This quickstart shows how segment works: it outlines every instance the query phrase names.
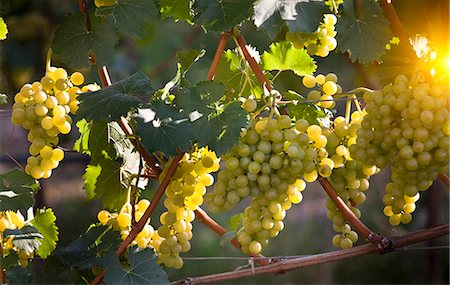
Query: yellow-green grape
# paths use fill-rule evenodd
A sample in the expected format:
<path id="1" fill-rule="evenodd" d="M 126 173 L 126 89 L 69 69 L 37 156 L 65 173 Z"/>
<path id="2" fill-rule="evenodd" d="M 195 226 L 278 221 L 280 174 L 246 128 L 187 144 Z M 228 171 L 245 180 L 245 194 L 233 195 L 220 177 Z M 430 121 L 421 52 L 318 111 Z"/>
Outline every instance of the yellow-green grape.
<path id="1" fill-rule="evenodd" d="M 70 81 L 75 85 L 79 86 L 83 84 L 84 82 L 84 77 L 82 73 L 78 72 L 74 72 L 70 77 Z"/>
<path id="2" fill-rule="evenodd" d="M 302 84 L 307 88 L 311 88 L 315 87 L 317 83 L 316 78 L 312 75 L 305 75 L 302 79 Z"/>
<path id="3" fill-rule="evenodd" d="M 121 212 L 123 213 L 119 213 L 117 217 L 117 221 L 118 225 L 122 228 L 126 228 L 126 227 L 130 226 L 131 222 L 131 215 L 128 213 Z"/>
<path id="4" fill-rule="evenodd" d="M 111 217 L 111 213 L 106 210 L 101 210 L 97 215 L 97 217 L 100 223 L 104 225 L 106 225 L 109 221 Z"/>
<path id="5" fill-rule="evenodd" d="M 337 90 L 337 84 L 335 82 L 331 81 L 327 81 L 323 84 L 322 88 L 323 92 L 327 95 L 332 95 L 336 94 Z"/>
<path id="6" fill-rule="evenodd" d="M 415 209 L 415 201 L 409 201 L 422 191 L 426 191 L 439 174 L 448 172 L 450 141 L 449 133 L 445 130 L 449 115 L 448 98 L 442 87 L 431 82 L 427 82 L 422 77 L 412 80 L 403 75 L 398 75 L 393 82 L 384 86 L 382 90 L 371 92 L 366 92 L 363 96 L 366 105 L 364 110 L 367 114 L 362 118 L 361 127 L 357 132 L 356 143 L 349 147 L 351 157 L 358 161 L 365 161 L 380 168 L 390 165 L 391 171 L 391 182 L 387 183 L 385 187 L 386 195 L 382 198 L 385 205 L 384 214 L 389 217 L 389 223 L 394 226 L 401 223 L 405 224 L 411 221 L 411 214 Z"/>
<path id="7" fill-rule="evenodd" d="M 257 109 L 257 104 L 256 100 L 255 100 L 251 98 L 248 98 L 244 101 L 243 106 L 244 110 L 247 112 L 252 112 Z"/>

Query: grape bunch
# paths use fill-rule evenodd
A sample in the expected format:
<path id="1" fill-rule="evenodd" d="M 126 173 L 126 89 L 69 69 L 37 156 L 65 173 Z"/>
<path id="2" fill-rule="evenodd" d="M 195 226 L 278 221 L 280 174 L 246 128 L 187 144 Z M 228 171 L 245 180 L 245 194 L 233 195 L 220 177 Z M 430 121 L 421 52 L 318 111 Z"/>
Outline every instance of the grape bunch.
<path id="1" fill-rule="evenodd" d="M 230 152 L 223 156 L 225 163 L 225 168 L 218 173 L 218 179 L 214 186 L 213 191 L 205 195 L 205 202 L 211 212 L 227 211 L 250 195 L 252 200 L 244 212 L 243 226 L 237 233 L 237 238 L 241 245 L 243 252 L 257 255 L 267 243 L 269 238 L 277 236 L 284 227 L 283 219 L 286 215 L 286 211 L 294 204 L 300 203 L 302 199 L 302 191 L 306 188 L 306 183 L 315 181 L 323 167 L 331 169 L 328 154 L 325 149 L 328 140 L 322 133 L 322 128 L 318 125 L 310 125 L 305 119 L 299 119 L 294 124 L 289 116 L 283 115 L 276 118 L 262 117 L 251 120 L 247 129 L 241 133 L 240 141 Z"/>
<path id="2" fill-rule="evenodd" d="M 323 108 L 331 109 L 335 107 L 335 101 L 333 95 L 343 92 L 341 86 L 337 84 L 337 76 L 333 73 L 328 73 L 327 75 L 321 74 L 315 75 L 307 75 L 302 78 L 302 84 L 307 88 L 313 89 L 317 86 L 318 88 L 310 91 L 307 95 L 307 99 L 311 101 L 317 102 L 316 105 Z"/>
<path id="3" fill-rule="evenodd" d="M 324 14 L 324 18 L 317 29 L 317 30 L 310 34 L 302 32 L 286 32 L 286 40 L 292 42 L 294 47 L 298 49 L 306 48 L 308 54 L 317 56 L 324 57 L 328 56 L 329 52 L 334 50 L 337 46 L 335 26 L 337 22 L 337 17 L 333 14 Z"/>
<path id="4" fill-rule="evenodd" d="M 130 203 L 126 203 L 120 212 L 116 212 L 110 213 L 109 211 L 102 209 L 97 215 L 99 222 L 103 225 L 111 225 L 115 230 L 120 230 L 122 239 L 125 240 L 129 234 L 131 229 L 132 217 L 132 208 Z M 146 248 L 151 246 L 152 239 L 154 235 L 155 231 L 153 227 L 149 224 L 150 220 L 149 218 L 143 229 L 138 234 L 134 240 L 131 244 L 131 246 L 136 245 L 140 248 Z M 150 202 L 146 199 L 141 199 L 136 203 L 135 208 L 135 221 L 138 222 L 142 217 L 144 213 L 150 204 Z"/>
<path id="5" fill-rule="evenodd" d="M 13 244 L 14 236 L 11 236 L 6 238 L 0 239 L 0 247 L 2 247 L 3 257 L 8 255 L 11 250 L 15 251 L 17 252 L 19 264 L 25 268 L 28 264 L 29 259 L 34 258 L 34 251 L 30 246 L 25 249 L 21 249 L 17 247 Z M 24 217 L 19 210 L 16 212 L 12 211 L 5 211 L 0 213 L 0 237 L 2 237 L 5 230 L 9 229 L 11 230 L 20 229 L 25 226 L 26 222 Z"/>
<path id="6" fill-rule="evenodd" d="M 56 147 L 59 141 L 58 134 L 68 134 L 71 130 L 71 126 L 72 120 L 69 114 L 75 114 L 78 109 L 79 102 L 76 98 L 80 92 L 92 91 L 99 88 L 95 85 L 91 84 L 80 88 L 84 81 L 84 76 L 79 72 L 75 72 L 69 76 L 66 70 L 62 68 L 50 67 L 42 79 L 31 84 L 25 84 L 15 96 L 11 120 L 14 125 L 20 125 L 24 128 L 29 131 L 27 138 L 31 144 L 29 148 L 30 157 L 28 157 L 25 169 L 26 173 L 36 179 L 47 178 L 51 176 L 52 170 L 56 168 L 64 156 L 64 152 L 60 149 Z"/>
<path id="7" fill-rule="evenodd" d="M 382 91 L 368 92 L 364 94 L 363 98 L 366 103 L 365 110 L 367 114 L 361 122 L 361 128 L 357 132 L 357 141 L 350 149 L 351 156 L 356 160 L 373 164 L 380 168 L 390 165 L 391 169 L 391 182 L 385 186 L 386 193 L 383 199 L 385 205 L 384 214 L 389 217 L 390 225 L 406 224 L 410 222 L 412 218 L 411 214 L 415 209 L 415 203 L 418 199 L 421 191 L 427 190 L 440 173 L 448 172 L 450 137 L 449 108 L 447 96 L 440 86 L 427 83 L 418 76 L 412 80 L 403 75 L 399 75 L 395 78 L 394 82 L 385 86 Z"/>
<path id="8" fill-rule="evenodd" d="M 192 222 L 196 216 L 194 212 L 203 202 L 203 197 L 206 192 L 206 187 L 211 186 L 214 182 L 214 178 L 210 173 L 217 171 L 219 168 L 219 160 L 214 152 L 204 148 L 194 147 L 194 150 L 184 155 L 180 161 L 178 167 L 173 176 L 166 190 L 166 197 L 164 204 L 167 210 L 160 217 L 161 226 L 157 229 L 157 237 L 152 244 L 158 256 L 158 262 L 163 263 L 166 267 L 179 268 L 183 267 L 183 261 L 179 253 L 190 251 L 191 246 L 189 241 L 192 237 Z M 164 178 L 169 167 L 165 167 L 160 176 L 160 181 Z M 166 165 L 171 165 L 172 157 Z"/>
<path id="9" fill-rule="evenodd" d="M 361 214 L 357 206 L 363 204 L 367 198 L 364 193 L 369 187 L 369 178 L 380 170 L 374 166 L 361 161 L 353 160 L 348 149 L 356 142 L 357 136 L 357 132 L 361 127 L 361 123 L 364 113 L 356 111 L 352 113 L 350 123 L 344 117 L 339 116 L 334 119 L 332 127 L 324 131 L 328 142 L 326 148 L 333 163 L 334 169 L 328 179 L 337 193 L 347 205 L 352 212 L 360 219 Z M 345 219 L 332 200 L 329 197 L 326 202 L 327 210 L 327 218 L 333 222 L 333 227 L 337 234 L 333 237 L 332 242 L 336 247 L 345 248 L 351 248 L 358 238 L 358 234 L 351 230 L 351 226 L 345 223 Z"/>

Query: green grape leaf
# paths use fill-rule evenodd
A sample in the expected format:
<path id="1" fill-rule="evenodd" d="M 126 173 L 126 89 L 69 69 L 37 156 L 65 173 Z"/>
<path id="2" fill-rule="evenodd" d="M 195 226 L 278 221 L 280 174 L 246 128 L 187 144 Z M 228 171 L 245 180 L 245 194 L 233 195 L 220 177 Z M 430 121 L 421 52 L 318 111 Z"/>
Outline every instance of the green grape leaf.
<path id="1" fill-rule="evenodd" d="M 81 153 L 85 153 L 90 155 L 93 161 L 101 160 L 105 158 L 108 159 L 115 159 L 117 156 L 113 144 L 110 139 L 109 124 L 105 121 L 92 122 L 88 122 L 84 119 L 77 122 L 77 126 L 79 127 L 80 137 L 75 143 L 74 149 Z"/>
<path id="2" fill-rule="evenodd" d="M 186 92 L 175 97 L 175 102 L 179 108 L 183 109 L 183 111 L 197 118 L 193 123 L 195 132 L 195 140 L 202 146 L 208 145 L 210 149 L 215 150 L 218 155 L 224 153 L 238 140 L 241 129 L 246 126 L 247 122 L 246 112 L 241 107 L 239 101 L 233 101 L 223 104 L 223 100 L 226 89 L 224 85 L 213 81 L 207 81 L 199 83 L 195 86 L 187 90 Z"/>
<path id="3" fill-rule="evenodd" d="M 9 251 L 7 256 L 0 255 L 0 267 L 7 270 L 12 267 L 17 265 L 18 261 L 18 255 L 16 251 Z"/>
<path id="4" fill-rule="evenodd" d="M 297 4 L 295 8 L 297 16 L 293 19 L 287 19 L 286 23 L 290 31 L 297 32 L 311 33 L 315 31 L 318 27 L 320 23 L 323 19 L 323 14 L 330 12 L 328 6 L 324 4 L 324 2 L 316 2 L 302 2 Z"/>
<path id="5" fill-rule="evenodd" d="M 9 210 L 16 211 L 20 209 L 27 209 L 32 206 L 33 206 L 34 202 L 33 194 L 40 189 L 39 185 L 35 179 L 25 173 L 21 170 L 17 168 L 13 168 L 5 173 L 0 175 L 0 211 L 4 211 Z"/>
<path id="6" fill-rule="evenodd" d="M 201 25 L 207 30 L 219 32 L 228 30 L 239 24 L 251 16 L 253 0 L 196 0 L 194 6 L 195 15 L 194 19 L 194 23 Z"/>
<path id="7" fill-rule="evenodd" d="M 284 42 L 275 43 L 271 44 L 269 48 L 269 52 L 265 51 L 262 57 L 263 68 L 266 70 L 278 70 L 282 71 L 289 70 L 293 71 L 296 75 L 302 76 L 313 73 L 317 67 L 314 62 L 312 58 L 308 55 L 305 49 L 295 49 L 291 42 L 284 41 Z"/>
<path id="8" fill-rule="evenodd" d="M 195 126 L 197 140 L 200 146 L 209 146 L 209 148 L 213 150 L 220 156 L 226 153 L 232 146 L 236 144 L 240 136 L 241 130 L 246 127 L 248 122 L 247 113 L 243 110 L 239 101 L 232 101 L 223 105 L 222 105 L 219 111 L 203 117 L 195 121 L 196 127 Z M 203 130 L 209 130 L 206 132 Z"/>
<path id="9" fill-rule="evenodd" d="M 289 91 L 282 94 L 285 100 L 293 101 L 295 103 L 286 104 L 289 110 L 289 114 L 294 120 L 303 119 L 307 120 L 311 124 L 318 124 L 320 119 L 327 117 L 329 114 L 323 109 L 312 103 L 308 102 L 303 102 L 306 100 L 302 96 L 293 91 Z"/>
<path id="10" fill-rule="evenodd" d="M 0 106 L 5 105 L 6 105 L 8 101 L 6 100 L 8 99 L 6 94 L 4 94 L 0 93 Z"/>
<path id="11" fill-rule="evenodd" d="M 58 240 L 58 229 L 55 224 L 56 218 L 52 210 L 50 209 L 38 209 L 33 220 L 31 220 L 32 225 L 41 233 L 43 237 L 42 242 L 36 252 L 40 257 L 45 258 L 50 255 L 50 254 L 56 247 L 56 243 Z"/>
<path id="12" fill-rule="evenodd" d="M 244 218 L 244 213 L 240 213 L 233 215 L 228 221 L 230 228 L 230 230 L 236 232 L 239 228 L 241 225 Z"/>
<path id="13" fill-rule="evenodd" d="M 200 50 L 192 49 L 184 49 L 182 50 L 177 52 L 176 54 L 176 58 L 178 62 L 179 68 L 181 72 L 182 75 L 186 74 L 186 73 L 191 67 L 194 63 L 204 56 L 206 52 L 204 49 Z"/>
<path id="14" fill-rule="evenodd" d="M 72 267 L 83 269 L 85 269 L 100 265 L 100 258 L 107 253 L 115 250 L 120 245 L 121 241 L 119 232 L 113 231 L 111 227 L 103 226 L 99 226 L 91 225 L 88 230 L 77 239 L 73 241 L 63 248 L 57 250 L 56 255 L 66 264 Z"/>
<path id="15" fill-rule="evenodd" d="M 106 17 L 110 16 L 113 20 L 115 26 L 120 34 L 134 38 L 139 38 L 142 34 L 143 27 L 148 20 L 158 16 L 158 11 L 153 0 L 120 0 L 115 5 L 107 7 L 102 7 L 97 10 L 97 15 L 106 16 Z"/>
<path id="16" fill-rule="evenodd" d="M 88 199 L 92 199 L 96 198 L 101 199 L 104 208 L 113 210 L 114 209 L 120 209 L 126 201 L 127 191 L 125 183 L 121 178 L 121 165 L 115 161 L 107 159 L 99 159 L 90 163 L 87 167 L 83 176 L 85 184 L 84 186 Z"/>
<path id="17" fill-rule="evenodd" d="M 194 12 L 192 8 L 193 1 L 189 0 L 160 0 L 159 2 L 161 9 L 161 13 L 164 19 L 165 18 L 170 17 L 174 17 L 175 20 L 185 20 L 189 22 L 191 21 L 193 16 Z"/>
<path id="18" fill-rule="evenodd" d="M 11 268 L 6 271 L 6 278 L 7 284 L 33 284 L 32 279 L 33 279 L 33 275 L 25 268 L 22 266 L 18 265 L 16 266 Z"/>
<path id="19" fill-rule="evenodd" d="M 114 30 L 114 26 L 111 17 L 106 17 L 102 18 L 98 17 L 93 18 L 92 29 L 89 31 L 86 25 L 86 20 L 85 15 L 78 13 L 67 16 L 55 32 L 52 48 L 54 53 L 61 56 L 61 60 L 70 66 L 75 69 L 80 69 L 85 67 L 89 67 L 93 63 L 98 66 L 106 65 L 113 57 L 114 48 L 118 41 L 118 38 Z"/>
<path id="20" fill-rule="evenodd" d="M 369 0 L 362 0 L 360 6 L 359 19 L 356 18 L 355 12 L 354 1 L 345 1 L 341 10 L 342 15 L 336 25 L 337 36 L 336 37 L 338 43 L 337 50 L 343 53 L 347 51 L 352 62 L 358 61 L 365 65 L 379 60 L 386 50 L 385 47 L 391 38 L 392 34 L 389 27 L 389 22 L 384 16 L 382 11 L 377 2 Z"/>
<path id="21" fill-rule="evenodd" d="M 225 84 L 227 90 L 225 95 L 231 98 L 246 97 L 252 94 L 259 99 L 263 91 L 255 75 L 247 64 L 245 60 L 234 51 L 230 50 L 226 50 L 222 55 L 217 67 L 214 78 L 215 81 Z"/>
<path id="22" fill-rule="evenodd" d="M 151 249 L 138 250 L 137 247 L 133 247 L 127 250 L 127 257 L 129 265 L 125 269 L 122 265 L 118 257 L 115 256 L 114 253 L 108 253 L 102 260 L 102 265 L 106 272 L 104 280 L 106 284 L 153 284 L 157 285 L 164 284 L 169 284 L 168 278 L 165 272 L 157 262 L 157 257 Z"/>
<path id="23" fill-rule="evenodd" d="M 134 117 L 138 123 L 137 134 L 141 137 L 141 141 L 145 148 L 150 152 L 161 151 L 170 156 L 177 155 L 177 150 L 178 146 L 182 151 L 187 151 L 190 147 L 194 138 L 194 128 L 188 116 L 177 109 L 159 100 L 150 103 L 146 108 L 138 109 L 138 113 Z"/>
<path id="24" fill-rule="evenodd" d="M 97 91 L 79 94 L 80 106 L 76 116 L 79 118 L 84 118 L 95 121 L 103 120 L 112 121 L 116 120 L 122 116 L 126 116 L 131 111 L 137 109 L 140 105 L 140 99 L 147 99 L 152 92 L 151 84 L 146 75 L 141 72 L 138 72 L 128 78 L 117 82 L 107 87 L 105 87 Z"/>
<path id="25" fill-rule="evenodd" d="M 1 16 L 0 19 L 0 40 L 5 40 L 6 38 L 7 33 L 8 35 L 8 31 L 6 23 L 5 23 L 3 18 Z"/>
<path id="26" fill-rule="evenodd" d="M 26 225 L 19 229 L 6 229 L 4 232 L 4 238 L 15 237 L 12 241 L 13 244 L 16 249 L 31 253 L 32 252 L 39 248 L 42 243 L 42 239 L 43 237 L 41 233 L 34 227 L 30 225 Z"/>

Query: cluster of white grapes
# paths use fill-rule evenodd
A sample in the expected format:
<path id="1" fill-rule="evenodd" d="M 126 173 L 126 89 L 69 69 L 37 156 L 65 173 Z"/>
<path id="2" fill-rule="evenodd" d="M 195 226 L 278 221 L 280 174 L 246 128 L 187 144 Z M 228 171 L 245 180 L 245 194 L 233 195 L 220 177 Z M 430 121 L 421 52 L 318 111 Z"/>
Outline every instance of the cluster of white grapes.
<path id="1" fill-rule="evenodd" d="M 217 171 L 219 168 L 219 160 L 214 152 L 204 148 L 196 148 L 192 151 L 184 154 L 166 190 L 166 197 L 164 204 L 167 210 L 160 217 L 161 226 L 157 230 L 158 239 L 153 242 L 153 246 L 158 256 L 158 262 L 163 263 L 166 267 L 179 268 L 183 267 L 183 260 L 180 256 L 180 253 L 189 251 L 191 247 L 189 240 L 192 238 L 192 222 L 196 216 L 194 212 L 203 202 L 203 197 L 206 192 L 206 187 L 211 186 L 214 182 L 214 178 L 210 173 Z M 160 176 L 160 180 L 163 179 L 173 158 L 169 160 Z"/>
<path id="2" fill-rule="evenodd" d="M 288 115 L 281 115 L 276 118 L 260 117 L 250 121 L 249 127 L 242 133 L 239 143 L 228 153 L 224 156 L 225 168 L 218 173 L 218 180 L 214 185 L 213 191 L 205 196 L 205 202 L 211 212 L 216 212 L 229 210 L 248 196 L 252 197 L 250 204 L 244 211 L 243 227 L 237 232 L 237 238 L 241 245 L 243 252 L 257 255 L 267 243 L 269 238 L 277 236 L 284 227 L 283 219 L 286 215 L 286 211 L 294 204 L 300 203 L 302 199 L 302 192 L 306 186 L 305 182 L 313 182 L 318 178 L 319 172 L 331 172 L 332 162 L 326 150 L 327 138 L 322 133 L 322 129 L 319 125 L 309 124 L 305 119 L 299 119 L 294 124 Z"/>
<path id="3" fill-rule="evenodd" d="M 30 143 L 29 152 L 31 156 L 27 160 L 27 164 L 25 168 L 26 173 L 36 179 L 47 178 L 51 176 L 52 170 L 56 168 L 64 156 L 64 152 L 60 149 L 56 147 L 59 141 L 58 134 L 68 134 L 71 130 L 71 126 L 72 120 L 69 114 L 75 114 L 78 109 L 79 102 L 77 99 L 78 93 L 83 92 L 97 90 L 99 87 L 93 84 L 81 87 L 84 81 L 84 76 L 79 72 L 75 72 L 69 76 L 66 70 L 62 68 L 50 67 L 42 79 L 31 84 L 25 84 L 15 96 L 11 120 L 14 125 L 20 125 L 29 131 L 27 138 Z"/>
<path id="4" fill-rule="evenodd" d="M 350 123 L 342 116 L 336 117 L 333 122 L 332 128 L 327 129 L 325 133 L 328 142 L 326 148 L 333 163 L 333 170 L 328 179 L 333 186 L 336 192 L 342 199 L 356 216 L 360 218 L 361 214 L 357 206 L 365 202 L 366 197 L 364 192 L 369 188 L 369 178 L 380 171 L 374 166 L 361 161 L 353 160 L 348 149 L 356 142 L 356 136 L 357 132 L 361 127 L 361 123 L 364 113 L 356 111 L 352 113 Z M 342 214 L 331 199 L 329 197 L 326 202 L 327 210 L 327 218 L 333 222 L 333 228 L 337 233 L 332 240 L 334 246 L 342 248 L 351 248 L 358 238 L 358 234 L 354 231 L 352 231 L 350 225 L 346 223 Z"/>
<path id="5" fill-rule="evenodd" d="M 102 210 L 98 213 L 97 217 L 101 224 L 106 225 L 111 225 L 115 230 L 120 230 L 122 239 L 125 240 L 129 234 L 131 230 L 132 224 L 132 208 L 130 203 L 126 203 L 120 212 L 114 212 L 112 213 L 106 210 Z M 153 227 L 149 224 L 150 220 L 149 218 L 146 223 L 141 232 L 140 231 L 134 240 L 131 245 L 136 245 L 140 248 L 145 248 L 150 247 L 152 243 L 152 239 L 155 235 L 155 231 Z M 141 199 L 136 203 L 135 208 L 135 218 L 134 216 L 136 222 L 141 221 L 140 220 L 150 204 L 150 202 L 146 199 Z"/>
<path id="6" fill-rule="evenodd" d="M 309 75 L 304 76 L 302 80 L 302 84 L 307 88 L 311 88 L 319 87 L 310 91 L 307 95 L 307 99 L 310 101 L 315 102 L 316 105 L 323 108 L 331 109 L 335 107 L 335 101 L 333 95 L 337 94 L 342 93 L 342 88 L 337 82 L 337 76 L 333 73 L 328 73 L 328 74 Z"/>
<path id="7" fill-rule="evenodd" d="M 416 208 L 415 203 L 420 196 L 419 192 L 427 190 L 440 173 L 448 172 L 450 137 L 450 129 L 448 97 L 439 85 L 432 85 L 418 79 L 410 80 L 405 76 L 401 75 L 396 77 L 393 83 L 385 86 L 382 91 L 368 92 L 364 94 L 363 98 L 366 103 L 365 111 L 367 115 L 362 120 L 361 127 L 357 132 L 356 144 L 352 145 L 350 149 L 351 155 L 355 160 L 364 161 L 369 164 L 373 164 L 380 168 L 391 165 L 391 182 L 385 186 L 386 194 L 383 199 L 385 205 L 384 214 L 389 217 L 390 225 L 406 224 L 410 222 L 412 218 L 411 214 Z"/>
<path id="8" fill-rule="evenodd" d="M 16 212 L 12 211 L 4 211 L 0 213 L 0 237 L 3 237 L 3 232 L 8 229 L 13 230 L 20 229 L 25 226 L 26 222 L 24 217 L 19 210 Z M 15 236 L 10 236 L 1 240 L 0 241 L 0 246 L 2 250 L 3 256 L 7 256 L 11 250 L 15 251 L 17 252 L 19 264 L 24 267 L 28 266 L 28 261 L 34 257 L 34 250 L 28 250 L 20 249 L 14 246 L 13 241 Z"/>
<path id="9" fill-rule="evenodd" d="M 286 40 L 292 42 L 295 48 L 300 49 L 306 48 L 308 54 L 317 56 L 324 57 L 328 56 L 329 52 L 334 50 L 337 46 L 335 26 L 337 22 L 337 17 L 333 14 L 325 14 L 323 21 L 319 26 L 316 31 L 310 34 L 301 32 L 286 32 Z"/>

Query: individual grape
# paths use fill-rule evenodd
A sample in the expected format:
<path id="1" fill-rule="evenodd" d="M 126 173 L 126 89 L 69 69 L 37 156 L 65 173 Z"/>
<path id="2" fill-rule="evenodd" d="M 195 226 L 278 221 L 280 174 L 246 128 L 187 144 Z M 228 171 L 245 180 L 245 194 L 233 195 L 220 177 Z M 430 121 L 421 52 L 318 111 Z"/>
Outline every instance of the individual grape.
<path id="1" fill-rule="evenodd" d="M 316 78 L 312 75 L 305 75 L 302 80 L 303 85 L 307 88 L 311 88 L 315 87 L 317 82 L 316 83 Z"/>
<path id="2" fill-rule="evenodd" d="M 244 110 L 249 113 L 255 111 L 257 107 L 257 101 L 251 98 L 248 98 L 244 101 L 243 106 Z"/>
<path id="3" fill-rule="evenodd" d="M 75 85 L 79 86 L 83 84 L 84 82 L 84 77 L 82 73 L 78 72 L 74 72 L 70 77 L 70 81 Z"/>

